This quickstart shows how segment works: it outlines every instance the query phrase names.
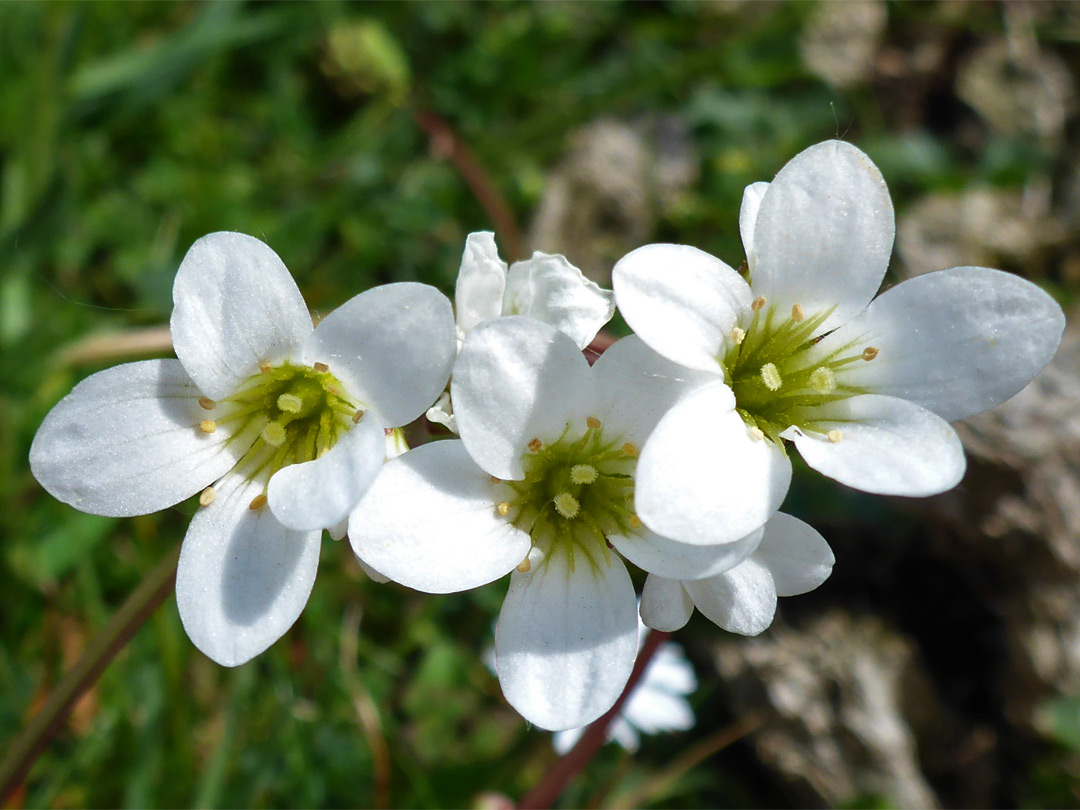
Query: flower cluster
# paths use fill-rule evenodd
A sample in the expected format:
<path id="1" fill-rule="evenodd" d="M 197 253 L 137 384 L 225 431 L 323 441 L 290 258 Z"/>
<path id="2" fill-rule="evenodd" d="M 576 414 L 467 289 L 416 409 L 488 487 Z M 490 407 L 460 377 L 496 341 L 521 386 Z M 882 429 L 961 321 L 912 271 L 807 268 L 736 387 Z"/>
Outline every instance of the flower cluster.
<path id="1" fill-rule="evenodd" d="M 540 253 L 506 268 L 489 232 L 469 235 L 456 287 L 456 311 L 440 292 L 422 284 L 391 284 L 361 293 L 313 327 L 302 298 L 280 259 L 259 240 L 233 233 L 213 234 L 195 242 L 176 274 L 171 328 L 177 359 L 126 364 L 88 377 L 50 412 L 31 447 L 31 470 L 49 493 L 83 511 L 115 516 L 146 514 L 201 493 L 182 547 L 176 597 L 185 629 L 197 647 L 223 666 L 242 664 L 268 647 L 295 622 L 312 589 L 323 529 L 344 536 L 370 576 L 431 593 L 456 592 L 511 577 L 495 632 L 495 668 L 506 699 L 530 722 L 552 731 L 579 728 L 610 709 L 630 676 L 638 650 L 639 618 L 652 629 L 677 630 L 697 611 L 728 631 L 755 635 L 770 626 L 778 598 L 816 589 L 832 572 L 833 552 L 814 528 L 778 510 L 790 486 L 792 446 L 810 466 L 850 487 L 881 494 L 925 496 L 957 485 L 966 468 L 962 447 L 949 422 L 995 406 L 1024 387 L 1055 352 L 1065 324 L 1060 307 L 1033 284 L 1001 271 L 969 266 L 918 276 L 875 297 L 887 269 L 894 233 L 892 204 L 880 172 L 859 149 L 835 140 L 806 149 L 768 182 L 747 187 L 739 220 L 747 261 L 743 273 L 688 245 L 648 245 L 622 258 L 613 269 L 613 293 L 599 289 L 563 257 Z M 399 428 L 425 414 L 457 434 L 402 452 Z M 613 314 L 616 303 L 632 330 L 590 365 L 582 352 Z M 646 574 L 639 603 L 627 562 Z"/>

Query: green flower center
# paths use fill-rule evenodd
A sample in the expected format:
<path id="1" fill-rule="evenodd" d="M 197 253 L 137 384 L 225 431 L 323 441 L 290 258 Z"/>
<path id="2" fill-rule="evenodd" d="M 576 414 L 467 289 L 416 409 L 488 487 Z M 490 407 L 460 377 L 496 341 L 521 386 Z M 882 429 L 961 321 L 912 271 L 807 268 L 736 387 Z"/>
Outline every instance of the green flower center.
<path id="1" fill-rule="evenodd" d="M 764 298 L 758 298 L 752 304 L 751 311 L 733 331 L 730 348 L 720 359 L 725 368 L 725 379 L 734 393 L 737 410 L 756 438 L 767 438 L 784 447 L 779 434 L 794 425 L 805 432 L 826 435 L 835 442 L 843 438 L 839 431 L 825 429 L 821 415 L 823 406 L 866 392 L 866 388 L 846 383 L 842 371 L 852 363 L 872 361 L 879 353 L 875 347 L 861 347 L 855 342 L 823 352 L 817 347 L 821 337 L 811 336 L 831 316 L 834 307 L 807 316 L 801 305 L 796 304 L 790 314 L 778 312 L 775 307 L 767 306 Z"/>
<path id="2" fill-rule="evenodd" d="M 579 553 L 592 565 L 599 565 L 609 552 L 607 537 L 612 534 L 626 536 L 641 524 L 633 511 L 634 477 L 638 451 L 633 445 L 605 435 L 599 420 L 590 417 L 580 434 L 571 425 L 556 442 L 546 445 L 534 438 L 524 459 L 525 478 L 521 480 L 503 482 L 508 497 L 496 507 L 514 525 L 530 534 L 533 544 L 547 554 L 558 551 L 568 554 L 573 565 Z"/>

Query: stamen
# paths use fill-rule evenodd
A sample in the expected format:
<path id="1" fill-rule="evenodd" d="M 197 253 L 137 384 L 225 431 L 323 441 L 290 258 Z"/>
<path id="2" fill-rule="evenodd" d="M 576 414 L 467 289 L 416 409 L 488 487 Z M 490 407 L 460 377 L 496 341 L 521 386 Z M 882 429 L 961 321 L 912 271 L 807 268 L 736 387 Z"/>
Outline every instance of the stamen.
<path id="1" fill-rule="evenodd" d="M 746 336 L 746 331 L 738 327 L 734 327 L 730 335 L 732 342 L 736 345 L 742 344 Z"/>
<path id="2" fill-rule="evenodd" d="M 832 443 L 836 443 L 840 442 L 843 438 L 843 432 L 838 429 L 828 431 L 827 436 L 828 440 Z"/>
<path id="3" fill-rule="evenodd" d="M 796 303 L 793 307 L 791 317 L 793 321 L 797 323 L 803 321 L 805 317 L 804 309 L 800 303 Z"/>
<path id="4" fill-rule="evenodd" d="M 763 296 L 759 296 L 752 301 L 751 305 L 751 309 L 756 312 L 757 312 L 763 309 L 766 303 L 766 298 Z"/>
<path id="5" fill-rule="evenodd" d="M 502 516 L 507 516 L 511 505 L 507 502 L 502 502 L 496 505 L 496 511 Z"/>
<path id="6" fill-rule="evenodd" d="M 761 367 L 760 373 L 763 381 L 767 388 L 771 391 L 775 391 L 779 390 L 782 384 L 782 379 L 778 370 L 774 363 L 770 362 Z"/>
<path id="7" fill-rule="evenodd" d="M 765 438 L 765 434 L 761 429 L 756 426 L 751 426 L 748 430 L 748 434 L 753 441 L 761 441 Z"/>
<path id="8" fill-rule="evenodd" d="M 353 424 L 358 424 L 362 419 L 364 415 L 365 411 L 357 409 L 353 414 L 352 419 Z M 392 431 L 386 428 L 385 433 L 386 436 L 392 435 Z"/>
<path id="9" fill-rule="evenodd" d="M 501 483 L 501 479 L 495 476 L 490 476 L 490 479 L 493 484 L 496 484 Z"/>
<path id="10" fill-rule="evenodd" d="M 572 467 L 570 476 L 571 480 L 574 484 L 591 484 L 595 482 L 598 476 L 598 472 L 593 466 L 586 464 L 579 464 Z"/>
<path id="11" fill-rule="evenodd" d="M 542 444 L 539 438 L 533 438 L 528 444 L 528 449 L 533 452 L 538 452 L 542 449 Z"/>
<path id="12" fill-rule="evenodd" d="M 284 393 L 279 396 L 277 400 L 277 405 L 278 409 L 284 412 L 295 414 L 300 413 L 303 407 L 303 400 L 294 394 Z"/>
<path id="13" fill-rule="evenodd" d="M 329 371 L 329 366 L 324 363 L 315 361 L 313 364 L 313 367 L 315 371 L 324 373 Z"/>
<path id="14" fill-rule="evenodd" d="M 829 394 L 835 391 L 837 387 L 835 375 L 831 369 L 826 366 L 822 366 L 814 370 L 811 374 L 808 381 L 811 388 L 819 394 Z"/>
<path id="15" fill-rule="evenodd" d="M 259 366 L 260 372 L 264 374 L 268 373 L 272 369 L 272 365 L 270 361 L 263 361 Z"/>
<path id="16" fill-rule="evenodd" d="M 586 424 L 589 429 L 597 430 L 601 428 L 601 421 L 597 418 L 591 416 L 586 419 Z"/>
<path id="17" fill-rule="evenodd" d="M 284 442 L 286 438 L 286 430 L 279 422 L 269 422 L 261 432 L 262 439 L 269 445 L 275 447 L 280 447 Z"/>
<path id="18" fill-rule="evenodd" d="M 249 504 L 248 510 L 255 511 L 266 505 L 268 499 L 265 494 L 258 494 Z"/>
<path id="19" fill-rule="evenodd" d="M 215 401 L 207 397 L 204 396 L 199 398 L 198 402 L 201 408 L 208 411 L 214 410 L 218 404 Z"/>
<path id="20" fill-rule="evenodd" d="M 868 362 L 876 358 L 879 353 L 879 349 L 871 346 L 864 349 L 862 355 L 862 359 Z"/>
<path id="21" fill-rule="evenodd" d="M 638 450 L 634 444 L 630 443 L 625 443 L 621 448 L 621 452 L 626 456 L 632 458 L 636 458 L 638 455 Z"/>
<path id="22" fill-rule="evenodd" d="M 567 519 L 572 519 L 578 515 L 580 511 L 580 503 L 570 492 L 560 492 L 554 497 L 553 501 L 556 511 L 563 517 Z"/>
<path id="23" fill-rule="evenodd" d="M 527 557 L 523 559 L 523 560 L 516 568 L 517 572 L 526 573 L 531 570 L 531 564 L 530 559 Z"/>
<path id="24" fill-rule="evenodd" d="M 200 430 L 204 433 L 211 434 L 215 432 L 217 428 L 216 422 L 212 420 L 202 420 L 199 425 Z"/>
<path id="25" fill-rule="evenodd" d="M 199 497 L 199 504 L 204 507 L 208 506 L 213 503 L 216 497 L 216 490 L 211 486 L 207 486 L 202 492 Z"/>

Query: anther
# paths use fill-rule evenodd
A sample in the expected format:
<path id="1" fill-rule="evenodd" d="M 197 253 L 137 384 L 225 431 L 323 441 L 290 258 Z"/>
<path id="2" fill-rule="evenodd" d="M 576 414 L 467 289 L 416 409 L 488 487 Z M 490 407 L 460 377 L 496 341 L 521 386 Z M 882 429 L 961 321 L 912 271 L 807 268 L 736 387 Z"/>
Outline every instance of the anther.
<path id="1" fill-rule="evenodd" d="M 269 445 L 275 447 L 280 447 L 284 442 L 286 438 L 286 430 L 279 422 L 268 422 L 261 432 L 261 438 Z"/>
<path id="2" fill-rule="evenodd" d="M 529 450 L 535 453 L 540 451 L 542 447 L 542 444 L 539 438 L 533 438 L 527 445 Z"/>
<path id="3" fill-rule="evenodd" d="M 593 466 L 586 464 L 579 464 L 572 467 L 570 475 L 571 481 L 575 484 L 591 484 L 595 482 L 598 476 L 598 472 Z"/>
<path id="4" fill-rule="evenodd" d="M 324 373 L 329 371 L 329 366 L 324 363 L 316 361 L 313 365 L 314 370 L 318 372 Z"/>
<path id="5" fill-rule="evenodd" d="M 501 483 L 501 479 L 495 476 L 490 476 L 490 479 L 493 484 L 497 484 Z"/>
<path id="6" fill-rule="evenodd" d="M 746 331 L 738 327 L 734 327 L 730 335 L 732 342 L 736 345 L 742 344 L 746 336 Z"/>
<path id="7" fill-rule="evenodd" d="M 828 431 L 827 436 L 828 440 L 832 443 L 836 443 L 840 442 L 843 438 L 843 432 L 838 429 Z"/>
<path id="8" fill-rule="evenodd" d="M 303 407 L 303 400 L 299 397 L 293 394 L 283 393 L 278 398 L 276 403 L 279 410 L 289 413 L 295 414 L 300 413 Z"/>
<path id="9" fill-rule="evenodd" d="M 797 323 L 803 321 L 805 317 L 804 309 L 800 303 L 795 303 L 792 309 L 791 317 L 793 321 Z"/>
<path id="10" fill-rule="evenodd" d="M 811 374 L 808 381 L 811 388 L 819 394 L 829 394 L 835 391 L 837 386 L 835 375 L 829 367 L 823 366 L 814 370 Z"/>
<path id="11" fill-rule="evenodd" d="M 217 405 L 216 401 L 204 396 L 199 398 L 198 403 L 204 410 L 210 411 L 215 409 Z"/>
<path id="12" fill-rule="evenodd" d="M 770 362 L 762 366 L 760 370 L 760 374 L 763 382 L 770 391 L 777 391 L 782 386 L 782 378 L 775 364 Z"/>
<path id="13" fill-rule="evenodd" d="M 211 486 L 207 486 L 202 492 L 199 497 L 199 504 L 204 507 L 208 506 L 213 503 L 216 497 L 216 490 Z"/>
<path id="14" fill-rule="evenodd" d="M 761 429 L 756 426 L 751 426 L 748 430 L 748 434 L 753 441 L 761 441 L 765 438 L 765 434 Z"/>
<path id="15" fill-rule="evenodd" d="M 580 510 L 580 503 L 570 492 L 560 492 L 552 499 L 556 510 L 561 516 L 567 519 L 572 519 L 576 517 Z"/>
<path id="16" fill-rule="evenodd" d="M 517 572 L 526 573 L 531 570 L 531 563 L 528 557 L 523 559 L 523 560 L 516 568 Z"/>
<path id="17" fill-rule="evenodd" d="M 879 349 L 871 346 L 864 349 L 862 353 L 862 359 L 869 362 L 877 357 L 879 353 Z"/>
<path id="18" fill-rule="evenodd" d="M 265 494 L 258 494 L 249 504 L 248 510 L 255 511 L 266 505 L 268 499 Z"/>
<path id="19" fill-rule="evenodd" d="M 216 422 L 212 420 L 203 420 L 199 423 L 199 427 L 202 432 L 207 434 L 211 434 L 215 432 L 217 428 Z"/>
<path id="20" fill-rule="evenodd" d="M 766 298 L 763 296 L 759 296 L 752 301 L 751 306 L 752 310 L 756 312 L 762 310 L 766 303 Z"/>
<path id="21" fill-rule="evenodd" d="M 357 424 L 361 421 L 363 417 L 365 412 L 359 409 L 353 413 L 352 420 L 353 424 Z M 386 436 L 392 435 L 391 431 L 387 428 L 385 434 Z"/>
<path id="22" fill-rule="evenodd" d="M 263 361 L 259 366 L 260 372 L 264 374 L 272 370 L 272 365 L 270 361 Z"/>
<path id="23" fill-rule="evenodd" d="M 509 514 L 510 504 L 507 502 L 502 502 L 496 505 L 496 510 L 501 516 L 505 516 Z"/>
<path id="24" fill-rule="evenodd" d="M 621 448 L 621 452 L 626 456 L 632 458 L 636 458 L 638 455 L 638 450 L 634 444 L 630 443 L 625 443 Z"/>
<path id="25" fill-rule="evenodd" d="M 591 416 L 586 419 L 586 424 L 588 429 L 597 430 L 601 428 L 601 421 L 597 418 Z"/>
<path id="26" fill-rule="evenodd" d="M 643 524 L 639 517 L 635 514 L 631 516 L 629 523 L 632 528 L 641 528 Z"/>

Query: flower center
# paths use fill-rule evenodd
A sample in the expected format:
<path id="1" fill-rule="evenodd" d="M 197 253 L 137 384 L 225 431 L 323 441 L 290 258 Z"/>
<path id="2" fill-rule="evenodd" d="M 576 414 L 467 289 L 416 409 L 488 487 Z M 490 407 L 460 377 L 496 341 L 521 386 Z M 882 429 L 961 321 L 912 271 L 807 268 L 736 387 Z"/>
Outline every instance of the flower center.
<path id="1" fill-rule="evenodd" d="M 608 554 L 607 536 L 626 535 L 640 524 L 633 511 L 634 475 L 638 449 L 617 437 L 605 436 L 600 421 L 590 416 L 580 434 L 571 425 L 555 443 L 545 444 L 538 439 L 531 440 L 524 460 L 525 476 L 523 480 L 503 482 L 511 496 L 496 506 L 497 511 L 531 536 L 533 543 L 547 554 L 557 549 L 569 554 L 572 562 L 579 552 L 593 565 Z"/>
<path id="2" fill-rule="evenodd" d="M 768 438 L 783 447 L 779 434 L 793 425 L 806 432 L 829 435 L 822 425 L 822 406 L 865 392 L 864 388 L 844 382 L 843 370 L 852 363 L 872 361 L 877 355 L 878 349 L 852 343 L 824 352 L 817 348 L 821 338 L 812 336 L 835 308 L 807 314 L 801 304 L 795 304 L 790 313 L 780 313 L 760 296 L 751 304 L 751 310 L 732 331 L 730 347 L 721 360 L 725 368 L 725 380 L 731 386 L 739 413 L 755 439 Z"/>

